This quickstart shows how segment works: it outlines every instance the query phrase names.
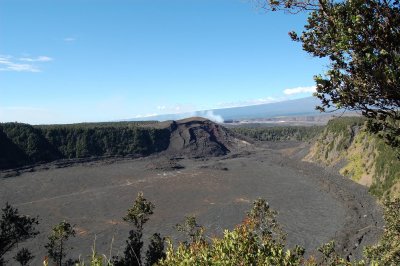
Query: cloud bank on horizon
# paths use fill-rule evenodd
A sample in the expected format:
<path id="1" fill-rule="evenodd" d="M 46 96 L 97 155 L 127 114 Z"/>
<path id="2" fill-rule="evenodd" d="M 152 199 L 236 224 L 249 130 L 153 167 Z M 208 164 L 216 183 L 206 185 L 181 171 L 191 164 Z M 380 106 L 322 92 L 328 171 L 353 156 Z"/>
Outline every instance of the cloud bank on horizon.
<path id="1" fill-rule="evenodd" d="M 110 98 L 106 102 L 109 104 L 104 104 L 104 100 L 99 104 L 98 102 L 88 103 L 85 110 L 85 116 L 81 116 L 82 112 L 78 110 L 73 113 L 67 108 L 56 110 L 52 107 L 28 106 L 0 106 L 0 122 L 14 122 L 14 121 L 32 124 L 74 123 L 87 122 L 115 121 L 132 118 L 141 119 L 150 119 L 153 117 L 161 115 L 175 115 L 178 119 L 190 116 L 201 116 L 216 122 L 221 123 L 224 121 L 223 117 L 214 113 L 212 109 L 220 109 L 249 106 L 279 102 L 293 99 L 299 96 L 310 96 L 310 93 L 315 92 L 315 86 L 298 87 L 286 89 L 282 92 L 283 96 L 275 97 L 267 97 L 250 100 L 226 103 L 219 103 L 213 108 L 198 110 L 194 104 L 175 104 L 171 105 L 165 104 L 154 106 L 154 110 L 149 110 L 149 112 L 144 114 L 135 114 L 130 110 L 123 107 L 129 104 L 127 99 L 122 99 L 121 96 L 116 101 Z M 16 69 L 8 71 L 21 71 L 30 72 L 41 71 L 28 64 L 20 63 L 16 65 L 10 64 L 11 60 L 18 60 L 18 62 L 32 63 L 39 62 L 49 62 L 54 59 L 45 56 L 31 57 L 24 57 L 16 59 L 0 56 L 0 69 L 5 66 Z M 98 113 L 104 112 L 105 117 L 96 119 L 87 111 L 94 110 Z M 111 106 L 109 102 L 113 103 Z"/>
<path id="2" fill-rule="evenodd" d="M 286 89 L 282 92 L 286 95 L 292 95 L 306 93 L 312 93 L 316 92 L 316 87 L 314 86 L 311 86 L 307 87 L 299 87 L 287 89 Z"/>

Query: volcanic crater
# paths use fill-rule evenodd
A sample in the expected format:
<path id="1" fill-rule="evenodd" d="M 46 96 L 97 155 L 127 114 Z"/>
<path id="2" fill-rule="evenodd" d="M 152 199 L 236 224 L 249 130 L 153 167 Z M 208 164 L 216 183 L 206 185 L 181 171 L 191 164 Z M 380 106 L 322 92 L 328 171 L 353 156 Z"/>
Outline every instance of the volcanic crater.
<path id="1" fill-rule="evenodd" d="M 52 226 L 65 219 L 79 228 L 79 234 L 68 243 L 75 248 L 69 254 L 73 257 L 91 254 L 91 247 L 95 238 L 97 251 L 101 254 L 122 254 L 130 226 L 122 222 L 122 217 L 133 202 L 138 192 L 142 191 L 147 199 L 157 206 L 145 229 L 145 239 L 156 231 L 177 241 L 181 237 L 173 227 L 188 215 L 195 215 L 200 223 L 206 227 L 208 236 L 221 235 L 223 228 L 231 229 L 242 220 L 256 198 L 265 198 L 279 214 L 278 219 L 287 233 L 288 246 L 303 245 L 309 254 L 314 253 L 317 247 L 333 239 L 337 242 L 340 254 L 352 258 L 361 256 L 363 246 L 373 244 L 381 233 L 382 213 L 374 198 L 369 195 L 366 188 L 314 164 L 301 161 L 310 146 L 305 142 L 253 142 L 241 136 L 232 133 L 229 129 L 203 118 L 192 118 L 184 120 L 164 122 L 146 126 L 169 128 L 171 133 L 167 150 L 146 157 L 93 160 L 68 164 L 68 167 L 59 167 L 54 163 L 32 167 L 18 176 L 0 179 L 0 205 L 8 202 L 19 209 L 21 213 L 40 217 L 39 229 L 41 234 L 21 245 L 29 247 L 35 256 L 34 265 L 39 265 L 45 254 L 44 246 Z"/>

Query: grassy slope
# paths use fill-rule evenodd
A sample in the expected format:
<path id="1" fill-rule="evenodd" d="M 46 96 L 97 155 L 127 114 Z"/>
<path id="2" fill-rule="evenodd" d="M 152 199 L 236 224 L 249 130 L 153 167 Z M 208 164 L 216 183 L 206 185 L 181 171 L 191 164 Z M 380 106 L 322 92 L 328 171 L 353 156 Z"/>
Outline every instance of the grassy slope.
<path id="1" fill-rule="evenodd" d="M 384 143 L 384 141 L 375 136 L 368 133 L 364 127 L 365 119 L 357 117 L 351 118 L 339 118 L 330 121 L 325 129 L 317 139 L 310 151 L 305 160 L 317 162 L 330 166 L 339 166 L 341 174 L 347 176 L 357 182 L 369 186 L 371 193 L 380 198 L 385 196 L 394 197 L 400 196 L 400 161 L 395 150 Z"/>

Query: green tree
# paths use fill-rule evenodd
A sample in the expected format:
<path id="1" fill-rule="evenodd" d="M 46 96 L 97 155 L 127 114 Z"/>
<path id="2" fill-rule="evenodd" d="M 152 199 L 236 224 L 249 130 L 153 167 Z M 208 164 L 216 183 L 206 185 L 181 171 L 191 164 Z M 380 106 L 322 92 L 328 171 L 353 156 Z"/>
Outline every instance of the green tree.
<path id="1" fill-rule="evenodd" d="M 373 119 L 369 126 L 370 130 L 377 132 L 389 143 L 394 146 L 400 146 L 400 26 L 400 0 L 343 0 L 339 1 L 331 0 L 256 0 L 264 9 L 273 11 L 282 10 L 292 13 L 296 13 L 304 11 L 308 12 L 308 19 L 304 31 L 300 34 L 293 32 L 289 33 L 292 39 L 302 43 L 303 49 L 315 57 L 328 58 L 330 62 L 329 69 L 326 74 L 315 76 L 317 91 L 314 95 L 321 100 L 321 105 L 316 108 L 322 111 L 326 111 L 331 108 L 343 109 L 360 111 L 365 116 Z"/>
<path id="2" fill-rule="evenodd" d="M 39 234 L 35 227 L 38 223 L 37 218 L 28 217 L 19 214 L 18 210 L 7 203 L 6 202 L 6 206 L 2 209 L 2 213 L 0 223 L 0 265 L 6 264 L 5 263 L 4 255 L 10 251 L 20 243 Z"/>
<path id="3" fill-rule="evenodd" d="M 65 242 L 71 237 L 75 237 L 75 232 L 74 227 L 69 223 L 64 221 L 53 227 L 51 235 L 48 237 L 49 241 L 45 246 L 47 250 L 49 256 L 58 266 L 62 266 L 62 262 L 66 255 L 66 250 L 67 250 Z"/>
<path id="4" fill-rule="evenodd" d="M 21 266 L 23 266 L 28 265 L 29 261 L 31 261 L 34 257 L 28 249 L 24 248 L 18 251 L 18 252 L 14 257 L 15 260 L 20 263 Z"/>
<path id="5" fill-rule="evenodd" d="M 128 210 L 126 216 L 122 219 L 134 227 L 129 232 L 129 236 L 126 242 L 126 247 L 124 253 L 124 257 L 120 259 L 116 257 L 114 263 L 117 266 L 142 266 L 142 259 L 141 255 L 143 246 L 143 228 L 144 224 L 148 221 L 153 212 L 155 205 L 145 199 L 142 192 L 139 192 L 137 197 L 132 207 Z M 154 248 L 158 249 L 162 246 L 154 244 L 155 245 L 150 244 L 149 248 Z M 154 250 L 149 250 L 149 254 L 153 252 L 159 252 Z"/>
<path id="6" fill-rule="evenodd" d="M 189 241 L 183 242 L 187 245 L 190 245 L 191 243 L 200 242 L 204 242 L 204 228 L 198 224 L 197 223 L 195 216 L 186 216 L 183 224 L 177 224 L 176 227 L 177 231 L 184 233 L 189 239 Z"/>
<path id="7" fill-rule="evenodd" d="M 276 244 L 281 246 L 283 249 L 286 238 L 286 236 L 283 231 L 276 219 L 277 213 L 275 210 L 272 210 L 266 200 L 259 198 L 253 202 L 253 206 L 251 210 L 247 213 L 247 217 L 253 221 L 256 226 L 255 230 L 262 236 L 268 239 Z"/>
<path id="8" fill-rule="evenodd" d="M 160 260 L 165 258 L 166 255 L 164 251 L 164 238 L 161 237 L 159 233 L 156 233 L 151 237 L 150 242 L 148 249 L 146 253 L 146 266 L 151 266 L 155 264 Z"/>
<path id="9" fill-rule="evenodd" d="M 143 193 L 144 192 L 139 192 L 137 197 L 133 205 L 130 209 L 129 208 L 125 217 L 123 217 L 123 220 L 133 225 L 135 229 L 136 229 L 141 232 L 143 231 L 143 226 L 149 219 L 149 218 L 153 213 L 155 206 L 154 204 L 148 201 L 144 198 Z"/>

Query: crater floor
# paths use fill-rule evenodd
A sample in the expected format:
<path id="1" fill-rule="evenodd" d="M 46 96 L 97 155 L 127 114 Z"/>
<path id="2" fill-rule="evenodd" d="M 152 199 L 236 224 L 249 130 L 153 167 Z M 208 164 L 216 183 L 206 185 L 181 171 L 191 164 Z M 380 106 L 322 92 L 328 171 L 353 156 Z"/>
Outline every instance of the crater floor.
<path id="1" fill-rule="evenodd" d="M 223 228 L 232 228 L 243 220 L 246 212 L 250 209 L 252 201 L 260 197 L 264 198 L 270 203 L 271 207 L 279 212 L 278 218 L 288 235 L 288 246 L 299 244 L 307 249 L 308 254 L 314 253 L 317 247 L 333 239 L 338 243 L 338 249 L 344 256 L 359 257 L 364 245 L 375 243 L 382 231 L 382 214 L 378 205 L 365 188 L 316 165 L 301 161 L 302 156 L 307 148 L 304 143 L 288 142 L 284 143 L 258 143 L 256 148 L 249 148 L 245 151 L 215 158 L 192 159 L 178 158 L 172 159 L 161 154 L 139 159 L 105 160 L 77 164 L 63 168 L 58 168 L 52 164 L 34 169 L 19 176 L 0 179 L 0 207 L 7 202 L 19 209 L 21 213 L 39 217 L 40 223 L 39 227 L 40 235 L 20 246 L 28 246 L 36 257 L 32 265 L 39 265 L 45 255 L 45 244 L 51 227 L 61 221 L 66 220 L 76 225 L 77 236 L 69 241 L 69 245 L 74 247 L 69 254 L 75 257 L 91 254 L 91 246 L 96 238 L 96 249 L 100 254 L 113 255 L 122 254 L 130 226 L 121 221 L 126 211 L 130 207 L 139 191 L 144 191 L 145 198 L 157 205 L 154 214 L 146 226 L 145 239 L 156 231 L 175 240 L 180 238 L 173 226 L 182 221 L 186 215 L 195 215 L 199 223 L 207 228 L 206 234 L 210 237 L 221 234 Z"/>

